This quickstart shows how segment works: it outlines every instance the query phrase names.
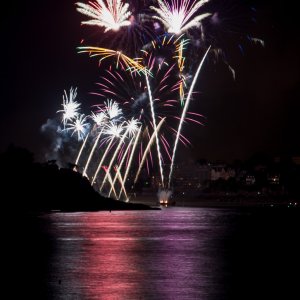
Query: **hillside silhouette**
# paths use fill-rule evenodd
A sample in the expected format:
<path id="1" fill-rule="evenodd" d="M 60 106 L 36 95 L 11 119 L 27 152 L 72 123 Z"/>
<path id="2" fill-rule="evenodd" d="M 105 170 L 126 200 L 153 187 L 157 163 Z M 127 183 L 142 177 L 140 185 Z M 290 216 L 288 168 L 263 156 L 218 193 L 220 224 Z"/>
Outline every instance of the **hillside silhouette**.
<path id="1" fill-rule="evenodd" d="M 70 164 L 70 168 L 59 168 L 54 161 L 50 161 L 43 163 L 35 162 L 33 154 L 26 149 L 10 145 L 6 151 L 0 155 L 0 163 L 2 171 L 1 185 L 3 186 L 2 191 L 4 195 L 3 207 L 17 209 L 23 211 L 50 211 L 54 210 L 67 211 L 82 211 L 115 210 L 150 209 L 150 207 L 142 204 L 135 204 L 127 203 L 103 197 L 92 188 L 89 181 L 79 173 L 73 171 Z"/>

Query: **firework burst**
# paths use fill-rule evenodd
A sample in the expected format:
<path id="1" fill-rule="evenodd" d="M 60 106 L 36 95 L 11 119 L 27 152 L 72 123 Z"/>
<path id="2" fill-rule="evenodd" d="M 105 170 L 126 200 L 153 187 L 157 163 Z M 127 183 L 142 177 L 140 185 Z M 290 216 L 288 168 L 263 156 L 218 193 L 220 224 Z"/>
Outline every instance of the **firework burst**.
<path id="1" fill-rule="evenodd" d="M 111 31 L 109 30 L 118 31 L 121 27 L 125 27 L 130 25 L 129 19 L 132 13 L 128 10 L 129 8 L 129 3 L 124 3 L 120 0 L 98 0 L 95 2 L 90 1 L 89 4 L 82 3 L 80 2 L 76 3 L 78 11 L 83 14 L 91 18 L 91 20 L 83 21 L 82 24 L 87 25 L 91 25 L 103 27 L 105 28 L 104 32 Z"/>
<path id="2" fill-rule="evenodd" d="M 91 118 L 98 127 L 103 125 L 103 124 L 108 117 L 105 112 L 100 111 L 102 112 L 96 113 L 92 112 L 91 116 L 90 116 Z"/>
<path id="3" fill-rule="evenodd" d="M 73 89 L 71 86 L 69 93 L 69 96 L 66 91 L 67 90 L 64 90 L 63 101 L 63 105 L 62 103 L 63 109 L 56 112 L 59 113 L 63 112 L 63 116 L 62 120 L 65 128 L 67 122 L 70 121 L 78 116 L 79 113 L 80 103 L 73 101 L 76 99 L 77 95 L 77 88 Z"/>
<path id="4" fill-rule="evenodd" d="M 71 136 L 73 136 L 76 132 L 78 140 L 78 141 L 83 140 L 84 137 L 87 133 L 90 125 L 87 120 L 87 116 L 86 116 L 83 114 L 77 114 L 76 117 L 66 124 L 65 130 L 67 131 L 71 131 L 72 132 Z"/>
<path id="5" fill-rule="evenodd" d="M 106 70 L 104 75 L 100 77 L 100 82 L 96 83 L 100 90 L 94 93 L 97 97 L 105 98 L 112 97 L 121 105 L 123 113 L 123 118 L 127 119 L 134 118 L 141 123 L 142 135 L 139 148 L 139 165 L 145 165 L 149 173 L 150 164 L 153 167 L 154 158 L 153 160 L 154 153 L 150 146 L 159 144 L 162 146 L 157 151 L 158 159 L 161 159 L 160 166 L 160 173 L 163 168 L 163 164 L 167 164 L 168 159 L 171 163 L 173 137 L 177 135 L 176 125 L 180 119 L 181 108 L 178 99 L 178 92 L 180 88 L 180 79 L 178 79 L 178 65 L 175 61 L 171 66 L 164 59 L 156 57 L 146 50 L 143 62 L 154 76 L 147 78 L 137 73 L 133 73 L 123 70 Z M 201 125 L 203 116 L 195 112 L 186 112 L 185 122 L 192 122 Z M 189 139 L 180 133 L 178 136 L 180 142 L 187 146 L 190 144 Z M 158 131 L 153 121 L 153 112 L 157 123 L 161 123 Z M 105 110 L 105 105 L 98 104 L 101 110 Z M 147 89 L 151 86 L 150 94 Z M 152 101 L 148 100 L 151 94 Z M 145 79 L 149 79 L 148 85 Z M 151 102 L 153 103 L 153 110 L 151 107 Z M 157 139 L 158 143 L 152 143 Z M 163 123 L 160 122 L 164 119 Z"/>
<path id="6" fill-rule="evenodd" d="M 105 111 L 109 118 L 112 122 L 118 119 L 122 116 L 122 109 L 120 108 L 118 103 L 112 100 L 108 100 L 104 102 L 105 107 Z"/>
<path id="7" fill-rule="evenodd" d="M 64 91 L 62 109 L 57 112 L 62 113 L 63 130 L 77 136 L 78 141 L 83 140 L 76 162 L 76 165 L 84 150 L 88 149 L 87 160 L 82 172 L 85 177 L 92 171 L 87 168 L 93 163 L 92 169 L 94 176 L 89 177 L 93 186 L 96 182 L 101 191 L 108 189 L 108 196 L 113 192 L 117 200 L 123 194 L 128 199 L 125 184 L 131 168 L 135 167 L 137 171 L 131 179 L 136 183 L 143 167 L 148 169 L 158 166 L 161 177 L 160 187 L 165 188 L 164 173 L 169 169 L 168 189 L 170 189 L 177 149 L 179 142 L 189 146 L 190 142 L 182 133 L 183 126 L 189 121 L 200 125 L 203 116 L 196 112 L 188 111 L 198 77 L 209 52 L 215 53 L 215 57 L 222 57 L 234 75 L 234 69 L 228 64 L 220 41 L 225 36 L 227 44 L 228 40 L 226 34 L 221 34 L 222 38 L 217 37 L 218 32 L 227 31 L 233 33 L 232 27 L 226 30 L 227 20 L 216 8 L 215 2 L 208 0 L 156 0 L 156 6 L 147 6 L 151 1 L 132 1 L 129 10 L 129 4 L 122 0 L 92 0 L 87 3 L 76 2 L 77 10 L 90 19 L 82 22 L 83 25 L 92 25 L 100 27 L 101 42 L 107 40 L 112 44 L 117 43 L 118 47 L 105 48 L 105 43 L 102 47 L 90 46 L 77 47 L 79 53 L 88 53 L 90 57 L 97 57 L 102 68 L 98 89 L 94 94 L 105 102 L 96 105 L 97 110 L 88 116 L 79 113 L 80 104 L 76 101 L 77 89 L 71 88 L 69 93 Z M 247 35 L 247 39 L 252 42 L 263 44 L 261 40 Z M 126 52 L 127 48 L 137 49 L 138 44 L 142 44 L 138 51 Z M 194 62 L 199 59 L 198 69 L 194 70 Z M 191 63 L 187 63 L 186 57 L 192 57 Z M 153 31 L 160 35 L 152 38 Z M 186 52 L 188 43 L 192 45 L 188 47 L 188 56 Z M 240 30 L 235 36 L 241 37 Z M 244 51 L 240 43 L 238 49 Z M 117 186 L 121 187 L 119 191 L 115 190 Z M 167 166 L 170 161 L 170 170 Z M 128 57 L 125 53 L 131 53 Z"/>
<path id="8" fill-rule="evenodd" d="M 171 4 L 165 0 L 158 0 L 158 7 L 151 6 L 150 8 L 156 12 L 159 16 L 153 16 L 153 18 L 158 20 L 162 22 L 166 28 L 169 33 L 173 33 L 179 35 L 184 32 L 194 27 L 199 27 L 202 20 L 211 15 L 208 13 L 204 13 L 196 15 L 198 11 L 203 5 L 210 0 L 196 0 L 192 1 L 188 0 L 171 0 Z"/>
<path id="9" fill-rule="evenodd" d="M 185 65 L 186 57 L 183 55 L 189 43 L 189 39 L 184 38 L 184 34 L 177 36 L 173 34 L 165 34 L 158 37 L 143 47 L 142 52 L 144 52 L 144 55 L 150 56 L 160 57 L 164 57 L 169 59 L 170 57 L 176 61 L 178 68 L 177 66 L 178 77 L 179 81 L 178 82 L 180 99 L 182 106 L 184 100 L 186 84 L 186 78 L 185 71 L 186 67 Z M 161 59 L 162 62 L 165 63 L 166 59 Z"/>

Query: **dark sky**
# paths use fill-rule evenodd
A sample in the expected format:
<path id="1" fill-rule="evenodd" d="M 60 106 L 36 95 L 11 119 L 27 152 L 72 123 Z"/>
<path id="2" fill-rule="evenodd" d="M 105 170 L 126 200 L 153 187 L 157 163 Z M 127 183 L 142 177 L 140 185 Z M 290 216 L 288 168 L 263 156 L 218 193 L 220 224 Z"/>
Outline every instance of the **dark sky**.
<path id="1" fill-rule="evenodd" d="M 194 147 L 186 152 L 193 158 L 203 157 L 214 160 L 219 159 L 229 160 L 246 158 L 257 152 L 263 151 L 275 155 L 285 152 L 300 154 L 300 123 L 298 115 L 300 111 L 300 34 L 298 12 L 296 5 L 286 1 L 252 1 L 257 10 L 257 22 L 253 29 L 265 42 L 265 48 L 254 45 L 245 49 L 244 54 L 237 54 L 230 60 L 237 73 L 235 82 L 225 67 L 207 62 L 197 85 L 199 96 L 192 104 L 198 111 L 206 116 L 205 127 L 185 127 L 185 133 L 191 135 Z M 51 0 L 37 1 L 7 2 L 8 8 L 3 12 L 0 21 L 1 43 L 1 111 L 1 146 L 0 151 L 4 150 L 10 142 L 26 147 L 39 155 L 46 151 L 46 141 L 40 130 L 41 126 L 50 118 L 54 117 L 61 104 L 63 90 L 73 86 L 78 86 L 79 98 L 86 99 L 86 107 L 95 104 L 95 100 L 87 94 L 94 90 L 98 72 L 96 62 L 85 55 L 78 55 L 75 50 L 84 34 L 80 25 L 82 18 L 76 11 L 73 0 Z"/>

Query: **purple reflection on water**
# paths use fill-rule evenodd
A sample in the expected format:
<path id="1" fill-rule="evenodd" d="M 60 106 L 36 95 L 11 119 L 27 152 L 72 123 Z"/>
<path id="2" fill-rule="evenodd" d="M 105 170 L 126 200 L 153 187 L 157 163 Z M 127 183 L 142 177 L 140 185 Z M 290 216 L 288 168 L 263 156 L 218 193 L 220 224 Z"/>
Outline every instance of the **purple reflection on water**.
<path id="1" fill-rule="evenodd" d="M 222 290 L 220 283 L 222 264 L 219 258 L 215 243 L 223 234 L 224 228 L 218 219 L 226 211 L 207 209 L 177 209 L 172 208 L 159 211 L 79 213 L 65 214 L 60 213 L 49 215 L 52 223 L 52 233 L 56 241 L 56 252 L 52 257 L 51 284 L 50 288 L 55 299 L 129 299 L 214 299 Z"/>

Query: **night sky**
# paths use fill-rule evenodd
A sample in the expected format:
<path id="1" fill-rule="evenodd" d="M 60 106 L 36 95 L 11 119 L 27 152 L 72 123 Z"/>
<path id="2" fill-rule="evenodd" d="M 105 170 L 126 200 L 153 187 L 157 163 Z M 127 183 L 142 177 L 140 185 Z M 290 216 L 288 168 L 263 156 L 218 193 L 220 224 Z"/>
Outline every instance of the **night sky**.
<path id="1" fill-rule="evenodd" d="M 194 147 L 185 151 L 193 158 L 206 158 L 212 160 L 224 160 L 245 159 L 257 152 L 265 152 L 271 155 L 286 153 L 300 155 L 300 124 L 298 115 L 300 111 L 300 66 L 299 59 L 300 41 L 297 5 L 290 2 L 262 0 L 252 2 L 257 11 L 257 20 L 253 27 L 254 33 L 265 41 L 265 48 L 258 45 L 247 46 L 242 53 L 234 50 L 229 60 L 236 72 L 235 82 L 230 73 L 222 63 L 215 65 L 208 60 L 197 84 L 198 97 L 192 104 L 192 108 L 205 116 L 205 126 L 186 126 L 184 133 L 191 136 Z M 88 93 L 95 90 L 95 83 L 98 78 L 97 62 L 86 55 L 76 53 L 76 49 L 83 37 L 84 31 L 80 24 L 82 16 L 76 11 L 73 0 L 51 0 L 37 1 L 8 2 L 0 20 L 1 44 L 1 127 L 1 152 L 11 143 L 28 148 L 40 158 L 48 151 L 49 142 L 41 132 L 41 127 L 47 120 L 56 117 L 56 112 L 61 106 L 63 90 L 74 86 L 78 86 L 79 100 L 84 99 L 84 107 L 88 110 L 91 105 L 97 104 L 97 99 Z"/>

